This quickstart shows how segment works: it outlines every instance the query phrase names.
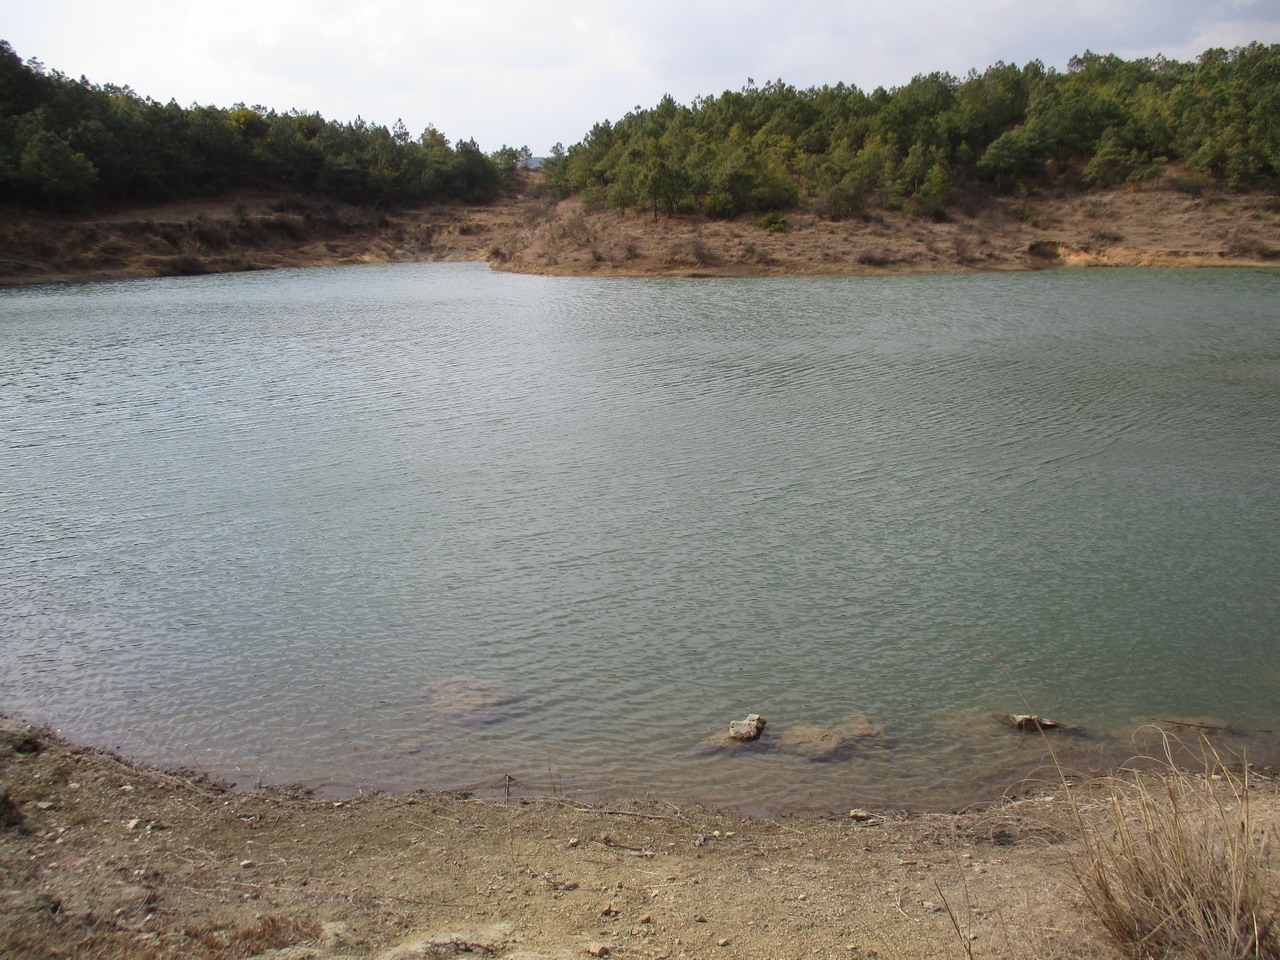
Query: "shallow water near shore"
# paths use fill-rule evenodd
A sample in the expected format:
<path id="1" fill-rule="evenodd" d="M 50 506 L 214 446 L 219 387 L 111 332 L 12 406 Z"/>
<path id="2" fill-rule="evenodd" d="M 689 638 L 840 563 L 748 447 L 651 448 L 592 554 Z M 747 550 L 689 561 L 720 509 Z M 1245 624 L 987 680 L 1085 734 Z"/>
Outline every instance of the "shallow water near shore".
<path id="1" fill-rule="evenodd" d="M 0 291 L 0 709 L 146 760 L 197 767 L 241 782 L 302 783 L 335 793 L 425 788 L 646 794 L 773 809 L 820 810 L 859 804 L 955 807 L 1041 762 L 1041 743 L 999 727 L 992 713 L 1034 711 L 1084 729 L 1061 743 L 1080 761 L 1129 753 L 1128 734 L 1152 717 L 1182 717 L 1254 733 L 1232 744 L 1272 758 L 1280 722 L 1280 319 L 1280 275 L 1273 271 L 1093 271 L 935 277 L 732 280 L 572 280 L 496 274 L 479 265 L 429 264 L 320 269 Z M 775 749 L 787 727 L 836 724 L 862 713 L 885 733 L 820 762 Z M 760 747 L 709 752 L 701 741 L 751 711 L 770 721 Z"/>

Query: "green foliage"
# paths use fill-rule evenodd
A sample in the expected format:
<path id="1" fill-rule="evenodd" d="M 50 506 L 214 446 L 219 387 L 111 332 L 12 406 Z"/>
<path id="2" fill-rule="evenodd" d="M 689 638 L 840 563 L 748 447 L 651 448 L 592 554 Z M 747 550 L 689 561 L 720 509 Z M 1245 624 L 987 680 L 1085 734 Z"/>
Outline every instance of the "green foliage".
<path id="1" fill-rule="evenodd" d="M 783 215 L 776 211 L 770 211 L 762 216 L 757 222 L 760 227 L 769 232 L 783 233 L 788 232 L 791 228 L 789 220 Z"/>
<path id="2" fill-rule="evenodd" d="M 76 81 L 20 58 L 6 42 L 0 40 L 0 197 L 65 209 L 97 202 L 151 202 L 181 197 L 213 195 L 233 187 L 281 188 L 361 203 L 410 203 L 454 197 L 475 201 L 489 200 L 513 180 L 518 165 L 529 158 L 527 148 L 504 148 L 488 158 L 470 140 L 452 148 L 447 138 L 431 127 L 415 142 L 399 120 L 391 130 L 359 119 L 343 125 L 314 113 L 281 112 L 238 104 L 229 109 L 195 105 L 185 108 L 140 97 L 129 88 Z"/>
<path id="3" fill-rule="evenodd" d="M 65 207 L 83 199 L 89 194 L 97 180 L 98 171 L 83 154 L 75 151 L 63 140 L 46 130 L 37 130 L 28 139 L 22 151 L 19 164 L 20 178 L 44 200 L 54 206 Z"/>
<path id="4" fill-rule="evenodd" d="M 638 108 L 614 124 L 605 121 L 548 165 L 553 188 L 561 195 L 589 191 L 593 204 L 643 208 L 656 216 L 687 213 L 723 217 L 787 209 L 806 202 L 817 213 L 835 218 L 860 216 L 873 206 L 900 208 L 922 216 L 941 216 L 957 188 L 1012 192 L 1045 180 L 1107 187 L 1155 175 L 1167 161 L 1178 161 L 1231 187 L 1264 186 L 1280 177 L 1280 47 L 1252 45 L 1232 51 L 1209 51 L 1195 64 L 1156 59 L 1130 61 L 1086 51 L 1061 73 L 1034 61 L 1023 66 L 999 63 L 961 79 L 940 72 L 916 77 L 904 87 L 867 93 L 842 84 L 800 91 L 780 81 L 696 99 L 688 107 L 666 97 L 652 109 Z"/>

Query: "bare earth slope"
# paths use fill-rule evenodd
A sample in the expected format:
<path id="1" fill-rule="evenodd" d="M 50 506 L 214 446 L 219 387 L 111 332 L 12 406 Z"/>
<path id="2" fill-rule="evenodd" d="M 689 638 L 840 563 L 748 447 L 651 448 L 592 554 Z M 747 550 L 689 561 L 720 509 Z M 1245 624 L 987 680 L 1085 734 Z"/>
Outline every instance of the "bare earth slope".
<path id="1" fill-rule="evenodd" d="M 802 212 L 788 214 L 786 231 L 769 231 L 751 217 L 715 222 L 690 217 L 654 218 L 641 212 L 584 211 L 577 199 L 553 202 L 536 175 L 525 180 L 522 193 L 486 207 L 443 205 L 410 210 L 373 211 L 310 200 L 243 196 L 234 200 L 194 202 L 83 217 L 59 217 L 12 209 L 0 213 L 0 284 L 107 279 L 320 265 L 407 261 L 487 261 L 504 270 L 561 275 L 700 276 L 839 275 L 1017 270 L 1059 266 L 1262 266 L 1280 264 L 1280 197 L 1183 187 L 1172 173 L 1164 184 L 1090 193 L 1045 191 L 1025 198 L 997 198 L 958 203 L 945 220 L 923 219 L 892 211 L 873 212 L 867 218 L 833 221 Z"/>

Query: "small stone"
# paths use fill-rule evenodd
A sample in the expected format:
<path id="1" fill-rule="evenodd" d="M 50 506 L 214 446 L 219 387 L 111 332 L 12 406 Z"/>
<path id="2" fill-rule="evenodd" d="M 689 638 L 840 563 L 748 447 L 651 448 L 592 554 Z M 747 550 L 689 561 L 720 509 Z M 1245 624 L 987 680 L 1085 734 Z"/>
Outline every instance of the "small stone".
<path id="1" fill-rule="evenodd" d="M 924 910 L 935 913 L 941 912 L 943 908 L 931 901 L 923 901 L 921 905 Z"/>
<path id="2" fill-rule="evenodd" d="M 588 954 L 595 957 L 605 957 L 610 955 L 611 951 L 607 945 L 603 944 L 593 944 L 586 949 Z"/>
<path id="3" fill-rule="evenodd" d="M 854 820 L 864 822 L 874 819 L 874 815 L 862 808 L 855 808 L 850 810 L 849 817 Z"/>
<path id="4" fill-rule="evenodd" d="M 616 915 L 620 912 L 610 903 L 601 908 L 600 913 L 601 916 L 612 916 Z"/>
<path id="5" fill-rule="evenodd" d="M 42 801 L 38 801 L 34 804 L 39 810 L 46 811 L 52 809 L 54 805 L 51 801 L 44 800 Z"/>
<path id="6" fill-rule="evenodd" d="M 132 831 L 137 829 L 138 825 L 142 822 L 140 818 L 133 818 L 128 821 L 126 825 L 128 830 Z"/>
<path id="7" fill-rule="evenodd" d="M 730 944 L 730 940 L 727 938 L 721 938 L 717 940 L 717 946 L 722 947 L 726 947 Z"/>
<path id="8" fill-rule="evenodd" d="M 567 846 L 572 848 L 576 847 L 580 844 L 580 840 L 577 838 L 570 838 L 567 842 Z"/>
<path id="9" fill-rule="evenodd" d="M 699 923 L 706 923 L 708 922 L 706 917 L 702 915 L 698 915 L 694 917 L 694 922 Z"/>
<path id="10" fill-rule="evenodd" d="M 640 918 L 638 922 L 642 924 L 648 924 L 652 922 L 652 917 L 650 914 L 646 914 Z"/>
<path id="11" fill-rule="evenodd" d="M 254 861 L 247 859 L 240 861 L 239 866 L 243 869 L 248 869 L 254 867 L 255 865 Z"/>

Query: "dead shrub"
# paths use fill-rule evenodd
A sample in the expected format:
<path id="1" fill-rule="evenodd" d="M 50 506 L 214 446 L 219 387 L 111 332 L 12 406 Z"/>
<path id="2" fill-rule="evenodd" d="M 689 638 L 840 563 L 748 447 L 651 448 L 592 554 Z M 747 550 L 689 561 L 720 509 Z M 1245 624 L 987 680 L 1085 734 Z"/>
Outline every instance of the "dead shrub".
<path id="1" fill-rule="evenodd" d="M 717 258 L 711 247 L 702 238 L 694 238 L 689 240 L 677 242 L 671 245 L 668 251 L 668 262 L 679 265 L 694 265 L 702 267 L 710 266 L 716 262 Z"/>
<path id="2" fill-rule="evenodd" d="M 191 924 L 184 931 L 185 935 L 219 957 L 229 960 L 240 960 L 272 950 L 289 946 L 317 937 L 321 931 L 319 925 L 313 922 L 300 922 L 292 918 L 269 913 L 250 925 L 230 931 L 203 931 Z"/>
<path id="3" fill-rule="evenodd" d="M 1109 781 L 1105 799 L 1092 808 L 1074 800 L 1082 853 L 1070 866 L 1089 907 L 1120 954 L 1134 959 L 1192 957 L 1208 960 L 1280 957 L 1280 928 L 1267 888 L 1267 861 L 1270 839 L 1251 816 L 1247 764 L 1241 777 L 1228 772 L 1207 741 L 1203 743 L 1204 772 L 1188 773 L 1175 766 L 1168 737 L 1160 772 Z"/>
<path id="4" fill-rule="evenodd" d="M 716 261 L 716 257 L 710 246 L 704 241 L 700 239 L 695 239 L 689 243 L 689 251 L 695 263 L 699 266 L 707 266 L 712 264 Z"/>
<path id="5" fill-rule="evenodd" d="M 550 236 L 553 241 L 570 243 L 580 248 L 587 247 L 596 241 L 596 235 L 581 213 L 576 213 L 562 222 L 554 224 L 550 229 Z"/>

